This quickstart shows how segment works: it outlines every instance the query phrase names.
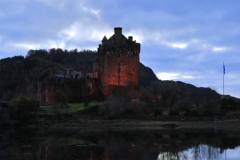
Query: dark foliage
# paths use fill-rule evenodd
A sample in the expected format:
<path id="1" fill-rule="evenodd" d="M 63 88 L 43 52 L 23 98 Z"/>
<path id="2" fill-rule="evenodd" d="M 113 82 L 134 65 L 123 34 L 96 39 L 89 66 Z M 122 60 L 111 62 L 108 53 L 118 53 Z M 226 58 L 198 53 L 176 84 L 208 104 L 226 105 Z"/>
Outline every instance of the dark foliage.
<path id="1" fill-rule="evenodd" d="M 87 107 L 88 106 L 88 102 L 85 102 L 84 105 L 84 107 Z"/>
<path id="2" fill-rule="evenodd" d="M 235 111 L 240 109 L 240 102 L 236 100 L 232 99 L 225 99 L 225 98 L 221 100 L 220 103 L 221 107 L 219 108 L 225 111 Z"/>
<path id="3" fill-rule="evenodd" d="M 51 48 L 53 49 L 49 49 L 49 51 L 45 50 L 30 50 L 28 53 L 27 58 L 40 58 L 51 61 L 51 62 L 60 64 L 66 67 L 70 67 L 75 69 L 92 70 L 92 63 L 97 55 L 97 53 L 96 51 L 88 50 L 84 50 L 78 51 L 77 49 L 69 50 L 71 51 L 65 50 L 63 51 L 62 49 L 58 48 Z"/>
<path id="4" fill-rule="evenodd" d="M 179 114 L 179 111 L 173 108 L 170 108 L 168 115 L 169 116 L 175 116 Z"/>
<path id="5" fill-rule="evenodd" d="M 226 105 L 231 105 L 240 106 L 240 102 L 232 99 L 222 99 L 221 102 L 221 104 Z"/>
<path id="6" fill-rule="evenodd" d="M 25 95 L 27 94 L 27 85 L 33 81 L 38 81 L 45 73 L 49 66 L 53 66 L 54 71 L 63 70 L 67 67 L 78 68 L 89 70 L 93 69 L 92 68 L 92 62 L 97 55 L 96 51 L 87 50 L 83 50 L 78 52 L 76 49 L 70 51 L 64 50 L 66 51 L 61 51 L 61 49 L 54 49 L 46 50 L 30 50 L 25 58 L 22 56 L 17 56 L 10 58 L 11 57 L 5 58 L 0 60 L 0 89 L 1 91 L 0 96 L 4 100 L 10 100 L 17 94 L 21 93 Z"/>
<path id="7" fill-rule="evenodd" d="M 95 106 L 87 108 L 79 112 L 83 115 L 97 115 L 98 113 L 99 107 L 100 106 L 96 105 Z"/>
<path id="8" fill-rule="evenodd" d="M 154 111 L 154 117 L 158 117 L 162 115 L 163 111 L 161 108 L 155 108 Z"/>
<path id="9" fill-rule="evenodd" d="M 13 99 L 9 104 L 10 114 L 11 112 L 11 117 L 16 120 L 27 122 L 27 121 L 29 122 L 36 118 L 36 116 L 35 115 L 38 108 L 38 102 L 37 100 L 33 98 L 29 98 L 22 95 L 19 95 Z"/>
<path id="10" fill-rule="evenodd" d="M 195 109 L 191 109 L 189 108 L 185 110 L 184 115 L 185 116 L 190 117 L 194 117 L 199 116 L 199 112 Z"/>
<path id="11" fill-rule="evenodd" d="M 41 75 L 41 70 L 46 70 L 44 69 L 48 66 L 53 65 L 53 63 L 49 61 L 37 58 L 31 59 L 33 58 L 25 58 L 25 60 L 22 56 L 21 58 L 17 57 L 18 58 L 12 57 L 14 58 L 0 60 L 0 88 L 2 92 L 0 94 L 0 98 L 1 96 L 3 100 L 12 100 L 10 99 L 14 97 L 14 95 L 22 93 L 23 94 L 27 94 L 27 87 L 30 82 L 39 80 L 39 79 Z M 56 69 L 64 68 L 60 64 L 56 64 Z"/>

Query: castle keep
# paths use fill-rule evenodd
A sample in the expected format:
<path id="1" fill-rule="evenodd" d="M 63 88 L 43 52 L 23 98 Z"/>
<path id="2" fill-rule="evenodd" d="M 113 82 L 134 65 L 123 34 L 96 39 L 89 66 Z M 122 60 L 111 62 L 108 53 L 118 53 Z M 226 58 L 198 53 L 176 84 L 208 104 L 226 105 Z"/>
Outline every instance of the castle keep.
<path id="1" fill-rule="evenodd" d="M 103 41 L 102 39 L 102 44 L 99 45 L 98 52 L 98 63 L 94 63 L 94 65 L 98 65 L 98 68 L 96 67 L 99 71 L 99 78 L 102 86 L 105 87 L 111 85 L 117 85 L 126 86 L 131 84 L 132 85 L 139 85 L 139 59 L 140 47 L 140 43 L 136 43 L 136 41 L 133 41 L 133 37 L 129 35 L 128 40 L 122 33 L 122 28 L 114 28 L 114 35 L 112 36 L 108 39 L 104 36 Z"/>
<path id="2" fill-rule="evenodd" d="M 130 35 L 127 39 L 122 33 L 122 28 L 118 27 L 114 29 L 114 34 L 108 40 L 105 35 L 102 40 L 102 44 L 99 45 L 98 50 L 98 56 L 93 63 L 93 70 L 89 71 L 76 70 L 68 68 L 64 71 L 53 71 L 51 68 L 44 71 L 47 72 L 40 78 L 38 82 L 35 82 L 28 87 L 28 96 L 35 96 L 39 101 L 41 105 L 50 105 L 53 103 L 51 100 L 54 94 L 57 90 L 62 92 L 66 94 L 68 99 L 83 99 L 88 96 L 89 97 L 96 97 L 100 92 L 107 97 L 111 90 L 119 86 L 125 86 L 132 85 L 139 86 L 139 65 L 140 43 L 136 43 Z"/>

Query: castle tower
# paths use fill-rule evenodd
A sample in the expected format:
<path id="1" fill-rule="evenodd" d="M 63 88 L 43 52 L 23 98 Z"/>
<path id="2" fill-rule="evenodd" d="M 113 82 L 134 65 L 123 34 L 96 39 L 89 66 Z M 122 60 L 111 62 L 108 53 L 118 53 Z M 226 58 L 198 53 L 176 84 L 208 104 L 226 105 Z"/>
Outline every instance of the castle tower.
<path id="1" fill-rule="evenodd" d="M 133 36 L 129 36 L 128 40 L 122 33 L 122 28 L 118 27 L 114 29 L 114 35 L 112 35 L 108 40 L 105 35 L 102 41 L 102 44 L 100 44 L 98 50 L 99 64 L 99 76 L 101 84 L 101 86 L 105 87 L 115 85 L 122 86 L 126 86 L 130 84 L 134 84 L 138 86 L 139 84 L 139 61 L 140 47 L 140 43 L 136 43 L 136 41 L 133 41 Z"/>

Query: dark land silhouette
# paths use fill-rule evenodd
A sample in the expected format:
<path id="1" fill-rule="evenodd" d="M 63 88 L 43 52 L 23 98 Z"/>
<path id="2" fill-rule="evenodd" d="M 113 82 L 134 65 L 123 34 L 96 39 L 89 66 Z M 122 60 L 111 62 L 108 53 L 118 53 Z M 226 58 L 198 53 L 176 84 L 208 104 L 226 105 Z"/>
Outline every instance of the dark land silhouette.
<path id="1" fill-rule="evenodd" d="M 230 118 L 238 118 L 238 112 L 240 108 L 240 103 L 239 99 L 227 95 L 223 100 L 219 93 L 212 87 L 203 88 L 177 81 L 162 81 L 157 78 L 151 68 L 145 66 L 139 62 L 140 50 L 140 44 L 133 40 L 132 35 L 127 38 L 122 34 L 122 28 L 118 27 L 114 29 L 114 33 L 109 39 L 104 36 L 101 44 L 99 44 L 98 51 L 84 50 L 79 51 L 75 49 L 69 51 L 58 48 L 33 50 L 29 50 L 26 56 L 18 56 L 5 58 L 0 60 L 0 84 L 1 110 L 0 114 L 5 116 L 9 114 L 14 119 L 24 122 L 34 120 L 40 105 L 43 106 L 49 105 L 53 106 L 51 115 L 44 117 L 47 122 L 53 118 L 60 120 L 63 119 L 67 120 L 82 116 L 83 120 L 87 117 L 91 119 L 97 117 L 105 119 L 118 119 L 167 120 L 185 120 L 185 117 L 191 117 L 190 120 L 204 120 L 205 115 L 209 119 L 217 118 L 223 120 L 227 119 L 229 116 L 227 111 L 231 112 Z M 68 113 L 69 108 L 68 103 L 84 103 L 85 108 L 90 101 L 104 101 L 104 104 L 94 106 L 75 113 Z M 5 110 L 9 107 L 10 113 Z"/>

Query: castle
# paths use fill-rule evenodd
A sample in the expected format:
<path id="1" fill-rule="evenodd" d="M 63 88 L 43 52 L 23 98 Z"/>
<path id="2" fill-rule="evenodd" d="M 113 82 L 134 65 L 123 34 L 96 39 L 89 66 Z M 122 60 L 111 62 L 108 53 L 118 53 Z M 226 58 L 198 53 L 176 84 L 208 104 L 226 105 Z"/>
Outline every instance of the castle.
<path id="1" fill-rule="evenodd" d="M 35 82 L 29 86 L 28 91 L 28 95 L 35 96 L 39 101 L 41 105 L 51 105 L 51 98 L 56 90 L 59 90 L 67 94 L 70 99 L 74 97 L 77 98 L 89 96 L 93 95 L 97 91 L 103 93 L 104 96 L 106 96 L 110 93 L 112 88 L 119 86 L 125 86 L 132 85 L 139 86 L 139 65 L 140 43 L 136 43 L 130 35 L 127 39 L 122 33 L 122 28 L 116 27 L 114 30 L 114 34 L 108 40 L 105 35 L 102 40 L 102 44 L 99 45 L 98 50 L 98 56 L 93 63 L 93 71 L 88 71 L 76 70 L 68 68 L 64 71 L 58 71 L 56 72 L 50 67 L 44 71 L 47 72 L 42 76 L 38 82 Z"/>
<path id="2" fill-rule="evenodd" d="M 99 45 L 98 52 L 98 61 L 94 62 L 94 70 L 98 70 L 99 74 L 100 84 L 103 88 L 104 91 L 108 86 L 113 85 L 124 86 L 131 85 L 133 84 L 138 86 L 139 84 L 139 59 L 140 47 L 140 43 L 136 43 L 136 41 L 133 41 L 133 37 L 129 35 L 128 40 L 122 33 L 122 28 L 114 28 L 114 35 L 112 36 L 108 39 L 104 36 L 103 41 L 102 39 L 102 44 Z"/>

